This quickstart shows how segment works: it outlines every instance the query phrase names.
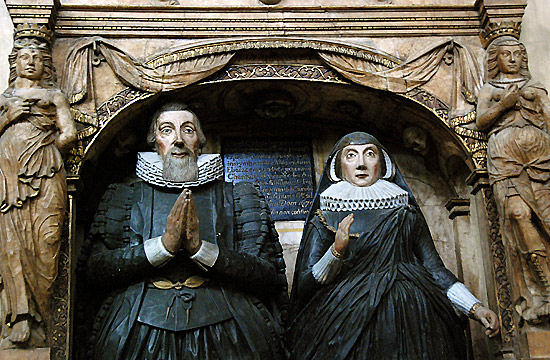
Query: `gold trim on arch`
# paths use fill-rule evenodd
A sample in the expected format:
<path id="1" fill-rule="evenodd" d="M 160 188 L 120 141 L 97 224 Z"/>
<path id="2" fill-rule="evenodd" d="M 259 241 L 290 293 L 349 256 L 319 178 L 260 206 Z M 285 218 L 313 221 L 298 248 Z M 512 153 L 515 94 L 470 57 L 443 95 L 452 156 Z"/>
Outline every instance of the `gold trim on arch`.
<path id="1" fill-rule="evenodd" d="M 381 54 L 370 50 L 353 47 L 349 45 L 317 40 L 290 38 L 286 39 L 270 38 L 259 38 L 257 39 L 246 39 L 232 40 L 220 43 L 202 44 L 189 47 L 166 54 L 159 55 L 146 62 L 146 64 L 155 68 L 175 62 L 196 57 L 220 53 L 254 49 L 258 50 L 265 49 L 307 49 L 332 52 L 355 57 L 379 64 L 388 68 L 392 68 L 400 64 L 397 59 L 393 59 L 390 55 Z"/>

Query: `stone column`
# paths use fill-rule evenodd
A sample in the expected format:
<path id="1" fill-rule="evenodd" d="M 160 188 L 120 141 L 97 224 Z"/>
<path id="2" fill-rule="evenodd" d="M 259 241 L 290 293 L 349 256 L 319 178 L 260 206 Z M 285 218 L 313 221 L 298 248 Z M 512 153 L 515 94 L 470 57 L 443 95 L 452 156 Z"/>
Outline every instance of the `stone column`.
<path id="1" fill-rule="evenodd" d="M 470 199 L 459 198 L 455 198 L 448 201 L 445 206 L 449 213 L 449 217 L 453 222 L 453 230 L 455 241 L 456 254 L 458 265 L 458 274 L 460 279 L 475 296 L 485 305 L 496 310 L 494 306 L 489 306 L 488 295 L 488 288 L 485 265 L 489 249 L 472 226 L 470 214 Z M 475 359 L 491 359 L 492 355 L 489 350 L 490 348 L 487 337 L 484 333 L 484 328 L 478 325 L 474 320 L 470 320 L 471 337 L 473 353 Z"/>
<path id="2" fill-rule="evenodd" d="M 499 315 L 500 333 L 497 340 L 488 340 L 480 326 L 473 327 L 472 339 L 475 353 L 476 341 L 479 348 L 489 352 L 487 358 L 493 356 L 498 359 L 516 359 L 513 349 L 515 339 L 516 327 L 513 317 L 511 288 L 509 282 L 506 256 L 500 233 L 500 226 L 493 196 L 490 188 L 486 169 L 475 169 L 465 181 L 471 188 L 469 226 L 471 230 L 470 237 L 466 239 L 464 247 L 462 241 L 458 247 L 462 251 L 460 256 L 464 271 L 464 280 L 467 287 L 483 302 Z M 481 354 L 476 354 L 475 358 L 485 359 Z"/>

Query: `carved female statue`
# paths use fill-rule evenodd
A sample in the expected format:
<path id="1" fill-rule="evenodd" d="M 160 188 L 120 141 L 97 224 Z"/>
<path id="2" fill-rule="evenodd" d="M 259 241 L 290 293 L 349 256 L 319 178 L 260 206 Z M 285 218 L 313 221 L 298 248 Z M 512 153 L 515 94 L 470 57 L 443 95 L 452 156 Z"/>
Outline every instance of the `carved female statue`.
<path id="1" fill-rule="evenodd" d="M 55 76 L 49 46 L 50 34 L 44 27 L 24 26 L 16 29 L 13 52 L 9 55 L 10 67 L 9 87 L 0 98 L 0 188 L 0 270 L 7 307 L 3 314 L 8 327 L 0 344 L 0 349 L 19 346 L 38 347 L 47 345 L 46 335 L 51 328 L 53 311 L 49 306 L 52 285 L 57 275 L 57 260 L 66 205 L 66 179 L 60 150 L 67 148 L 75 138 L 76 132 L 67 100 L 55 84 Z"/>
<path id="2" fill-rule="evenodd" d="M 455 311 L 470 315 L 484 324 L 490 337 L 498 333 L 498 321 L 495 313 L 485 308 L 443 264 L 434 246 L 425 220 L 401 175 L 384 149 L 374 137 L 365 133 L 357 132 L 345 136 L 335 146 L 328 159 L 304 232 L 297 261 L 292 297 L 297 315 L 290 329 L 289 338 L 292 359 L 406 359 L 459 360 L 467 358 L 463 322 Z"/>
<path id="3" fill-rule="evenodd" d="M 517 309 L 523 309 L 522 316 L 529 321 L 535 321 L 550 315 L 550 270 L 548 258 L 550 227 L 550 148 L 548 95 L 542 85 L 532 81 L 528 68 L 525 46 L 511 36 L 503 36 L 492 42 L 488 48 L 488 81 L 482 88 L 479 95 L 477 126 L 489 133 L 487 156 L 487 163 L 489 178 L 502 222 L 503 234 L 514 263 L 519 263 L 518 274 L 524 273 L 524 279 L 520 280 L 520 300 Z"/>

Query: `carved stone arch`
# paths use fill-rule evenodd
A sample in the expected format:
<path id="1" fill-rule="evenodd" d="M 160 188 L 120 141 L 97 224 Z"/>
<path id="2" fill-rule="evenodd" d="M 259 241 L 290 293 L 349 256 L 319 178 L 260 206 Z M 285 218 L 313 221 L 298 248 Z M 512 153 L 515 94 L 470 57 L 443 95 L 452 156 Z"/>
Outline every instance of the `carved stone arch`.
<path id="1" fill-rule="evenodd" d="M 333 41 L 292 38 L 260 38 L 258 39 L 236 39 L 220 41 L 210 41 L 171 50 L 165 53 L 149 57 L 143 63 L 155 69 L 165 66 L 172 66 L 178 62 L 199 59 L 211 55 L 229 53 L 235 53 L 233 60 L 219 71 L 191 86 L 211 86 L 216 83 L 221 84 L 246 80 L 285 81 L 293 80 L 301 82 L 305 81 L 326 84 L 339 84 L 343 86 L 352 86 L 353 82 L 347 79 L 326 63 L 312 56 L 320 51 L 346 56 L 363 61 L 372 67 L 372 71 L 382 72 L 398 67 L 403 61 L 391 55 L 369 47 Z M 85 126 L 79 133 L 80 142 L 72 152 L 67 162 L 69 174 L 76 177 L 80 175 L 82 162 L 92 158 L 98 154 L 107 141 L 114 134 L 113 130 L 120 127 L 119 120 L 126 118 L 126 114 L 149 104 L 158 94 L 153 93 L 127 86 L 104 102 L 97 108 L 96 114 L 87 114 L 78 110 L 78 105 L 72 107 L 76 120 Z M 454 155 L 459 155 L 471 170 L 483 167 L 484 151 L 486 144 L 484 135 L 461 125 L 471 123 L 476 119 L 474 110 L 460 117 L 449 119 L 450 106 L 440 99 L 437 94 L 432 94 L 421 86 L 406 92 L 394 92 L 396 99 L 400 97 L 405 104 L 414 104 L 431 113 L 431 122 L 450 136 Z M 293 52 L 309 53 L 305 58 L 290 62 L 289 54 Z M 277 54 L 284 54 L 286 61 L 277 59 Z M 247 59 L 252 52 L 258 56 Z M 443 151 L 450 150 L 444 146 Z M 262 62 L 257 61 L 263 57 Z"/>

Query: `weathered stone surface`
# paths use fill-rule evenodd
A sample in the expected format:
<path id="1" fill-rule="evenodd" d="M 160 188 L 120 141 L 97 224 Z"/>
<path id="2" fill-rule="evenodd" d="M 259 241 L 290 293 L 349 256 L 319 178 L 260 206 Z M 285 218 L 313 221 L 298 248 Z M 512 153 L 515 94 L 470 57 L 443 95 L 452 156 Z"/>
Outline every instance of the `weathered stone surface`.
<path id="1" fill-rule="evenodd" d="M 21 350 L 20 349 L 14 350 L 0 350 L 0 359 L 3 360 L 50 360 L 50 348 L 37 348 L 39 349 Z"/>
<path id="2" fill-rule="evenodd" d="M 531 331 L 526 333 L 527 342 L 528 346 L 528 351 L 531 359 L 550 359 L 550 331 Z"/>

